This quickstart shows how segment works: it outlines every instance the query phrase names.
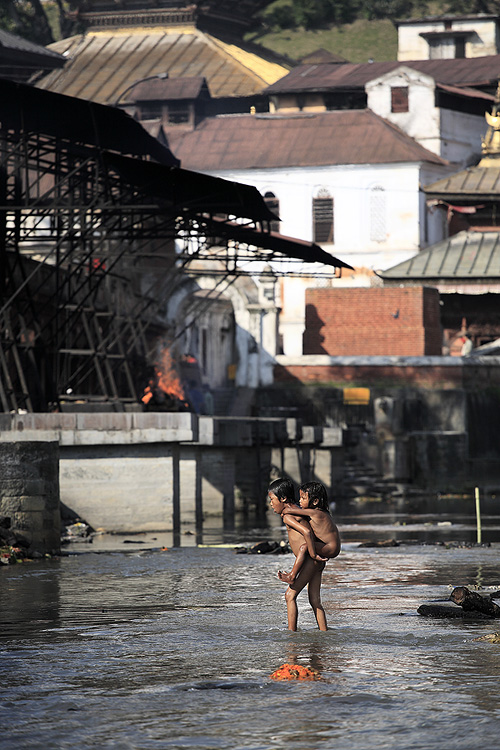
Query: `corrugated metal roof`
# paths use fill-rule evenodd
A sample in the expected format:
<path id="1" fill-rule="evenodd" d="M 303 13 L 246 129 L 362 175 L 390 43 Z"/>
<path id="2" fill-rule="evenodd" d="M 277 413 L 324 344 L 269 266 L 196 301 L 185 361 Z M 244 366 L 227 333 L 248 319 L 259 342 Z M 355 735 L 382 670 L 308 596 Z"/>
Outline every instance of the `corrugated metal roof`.
<path id="1" fill-rule="evenodd" d="M 317 63 L 336 63 L 341 64 L 348 63 L 348 60 L 340 55 L 334 53 L 322 48 L 318 48 L 318 49 L 304 56 L 299 62 L 304 65 L 309 65 Z"/>
<path id="2" fill-rule="evenodd" d="M 172 131 L 168 133 L 170 147 L 181 161 L 183 167 L 205 171 L 229 169 L 356 164 L 372 164 L 406 162 L 430 162 L 443 165 L 447 163 L 438 156 L 428 151 L 396 127 L 369 110 L 342 110 L 333 112 L 281 115 L 233 115 L 205 119 L 194 131 L 177 135 Z"/>
<path id="3" fill-rule="evenodd" d="M 470 280 L 500 278 L 500 232 L 492 231 L 485 232 L 471 231 L 463 231 L 420 252 L 414 257 L 380 273 L 381 278 L 389 280 L 416 280 L 421 281 L 453 279 Z"/>
<path id="4" fill-rule="evenodd" d="M 39 56 L 43 58 L 48 58 L 53 61 L 62 61 L 61 55 L 55 51 L 32 42 L 1 29 L 0 30 L 0 48 L 7 50 L 13 50 Z"/>
<path id="5" fill-rule="evenodd" d="M 176 100 L 193 99 L 197 98 L 204 87 L 206 88 L 206 81 L 204 77 L 199 76 L 190 78 L 162 78 L 156 77 L 141 81 L 129 89 L 125 98 L 132 101 L 169 100 Z"/>
<path id="6" fill-rule="evenodd" d="M 466 169 L 425 186 L 424 191 L 428 198 L 439 198 L 468 200 L 474 202 L 475 198 L 484 199 L 488 198 L 498 201 L 500 193 L 500 161 L 498 166 L 480 166 L 470 167 Z"/>
<path id="7" fill-rule="evenodd" d="M 436 86 L 439 89 L 455 95 L 477 99 L 483 99 L 491 102 L 495 102 L 495 96 L 486 92 L 468 87 L 461 87 L 438 83 Z"/>
<path id="8" fill-rule="evenodd" d="M 364 87 L 366 83 L 403 66 L 414 69 L 430 76 L 437 82 L 447 85 L 477 87 L 496 83 L 500 75 L 500 55 L 473 58 L 406 61 L 391 61 L 355 64 L 351 63 L 344 64 L 328 63 L 309 65 L 299 65 L 283 78 L 268 87 L 264 93 L 271 94 L 299 91 L 326 91 L 341 88 L 351 89 Z"/>
<path id="9" fill-rule="evenodd" d="M 42 91 L 32 86 L 6 80 L 0 79 L 0 99 L 2 103 L 1 128 L 48 135 L 88 146 L 93 146 L 136 156 L 155 159 L 163 165 L 174 166 L 180 164 L 170 150 L 145 131 L 137 121 L 120 109 L 47 91 Z"/>
<path id="10" fill-rule="evenodd" d="M 259 92 L 266 86 L 285 75 L 287 71 L 285 67 L 265 60 L 234 45 L 227 44 L 190 26 L 180 27 L 124 28 L 92 32 L 62 40 L 50 45 L 50 49 L 65 55 L 68 61 L 63 70 L 53 72 L 36 84 L 42 88 L 102 103 L 114 103 L 133 82 L 152 75 L 167 73 L 173 78 L 199 76 L 203 75 L 206 79 L 213 97 L 248 96 Z"/>

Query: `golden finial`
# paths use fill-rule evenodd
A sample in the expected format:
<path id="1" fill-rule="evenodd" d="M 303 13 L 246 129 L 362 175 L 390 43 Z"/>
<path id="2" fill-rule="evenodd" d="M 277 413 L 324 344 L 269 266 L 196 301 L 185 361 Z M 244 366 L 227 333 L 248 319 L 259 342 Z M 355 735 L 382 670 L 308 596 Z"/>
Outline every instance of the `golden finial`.
<path id="1" fill-rule="evenodd" d="M 488 126 L 486 134 L 482 141 L 482 153 L 487 157 L 492 157 L 496 158 L 500 157 L 500 79 L 499 81 L 492 110 L 492 113 L 486 112 L 485 117 Z M 480 161 L 484 166 L 485 159 Z"/>

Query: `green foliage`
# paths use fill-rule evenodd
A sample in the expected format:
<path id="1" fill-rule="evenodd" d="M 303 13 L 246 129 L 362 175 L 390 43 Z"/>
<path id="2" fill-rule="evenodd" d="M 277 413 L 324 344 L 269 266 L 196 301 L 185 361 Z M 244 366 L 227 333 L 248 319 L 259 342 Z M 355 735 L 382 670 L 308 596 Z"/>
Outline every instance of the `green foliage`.
<path id="1" fill-rule="evenodd" d="M 351 23 L 358 19 L 365 18 L 369 20 L 408 17 L 415 11 L 421 11 L 426 4 L 425 0 L 278 0 L 266 8 L 261 15 L 263 22 L 268 28 L 281 29 L 293 28 L 316 29 L 321 29 L 327 26 L 337 26 Z"/>
<path id="2" fill-rule="evenodd" d="M 411 0 L 360 0 L 358 13 L 369 20 L 373 20 L 387 18 L 392 19 L 405 18 L 409 17 L 413 14 L 415 3 Z"/>
<path id="3" fill-rule="evenodd" d="M 500 0 L 276 0 L 266 7 L 260 16 L 265 27 L 272 30 L 294 29 L 319 30 L 329 27 L 348 24 L 360 19 L 374 20 L 385 19 L 393 20 L 430 15 L 451 14 L 500 13 Z"/>
<path id="4" fill-rule="evenodd" d="M 500 2 L 497 0 L 450 0 L 446 5 L 446 12 L 453 14 L 475 14 L 479 13 L 496 14 L 500 13 Z"/>
<path id="5" fill-rule="evenodd" d="M 298 60 L 321 47 L 354 63 L 367 62 L 370 58 L 377 61 L 395 60 L 397 55 L 397 32 L 393 23 L 389 20 L 379 20 L 369 21 L 365 19 L 356 20 L 353 24 L 334 26 L 320 30 L 287 29 L 276 31 L 270 31 L 257 37 L 249 34 L 248 39 L 255 42 L 271 50 L 294 60 Z"/>
<path id="6" fill-rule="evenodd" d="M 0 28 L 41 45 L 44 46 L 56 40 L 73 33 L 73 21 L 65 17 L 65 13 L 70 7 L 68 0 L 22 0 L 0 0 Z"/>

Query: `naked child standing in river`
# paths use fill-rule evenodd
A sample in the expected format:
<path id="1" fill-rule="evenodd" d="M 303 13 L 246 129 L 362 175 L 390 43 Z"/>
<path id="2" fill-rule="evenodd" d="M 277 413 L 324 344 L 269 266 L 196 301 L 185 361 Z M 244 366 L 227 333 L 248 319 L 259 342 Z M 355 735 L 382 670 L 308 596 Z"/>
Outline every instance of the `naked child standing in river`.
<path id="1" fill-rule="evenodd" d="M 321 600 L 321 578 L 325 564 L 323 560 L 313 559 L 311 555 L 306 555 L 303 564 L 298 573 L 296 580 L 289 585 L 285 593 L 285 597 L 289 630 L 296 631 L 298 618 L 297 595 L 307 586 L 309 602 L 315 616 L 319 630 L 324 631 L 328 630 L 325 612 Z M 283 519 L 287 528 L 289 542 L 293 552 L 297 556 L 305 539 L 313 540 L 314 536 L 309 523 L 307 519 L 292 515 L 298 507 L 295 503 L 295 496 L 293 484 L 289 479 L 282 478 L 272 482 L 268 489 L 268 497 L 272 509 L 279 515 L 283 514 Z"/>
<path id="2" fill-rule="evenodd" d="M 299 499 L 300 509 L 293 508 L 293 516 L 297 519 L 308 519 L 313 536 L 304 530 L 304 542 L 301 546 L 292 570 L 288 573 L 279 571 L 278 575 L 280 579 L 287 583 L 294 583 L 308 553 L 312 559 L 325 562 L 338 556 L 341 549 L 341 544 L 339 531 L 330 514 L 327 492 L 325 487 L 321 482 L 312 481 L 302 484 L 299 488 Z M 286 514 L 290 511 L 286 509 L 281 513 L 286 525 Z"/>

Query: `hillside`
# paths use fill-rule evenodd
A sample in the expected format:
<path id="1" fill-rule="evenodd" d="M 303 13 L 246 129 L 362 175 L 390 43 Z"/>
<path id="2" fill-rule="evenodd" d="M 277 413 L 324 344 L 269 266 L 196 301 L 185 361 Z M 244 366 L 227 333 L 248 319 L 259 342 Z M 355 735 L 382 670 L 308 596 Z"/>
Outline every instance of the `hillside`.
<path id="1" fill-rule="evenodd" d="M 317 49 L 322 48 L 341 56 L 352 62 L 366 62 L 370 59 L 377 61 L 395 60 L 397 56 L 397 30 L 393 23 L 388 20 L 369 21 L 365 20 L 358 20 L 354 23 L 322 30 L 293 30 L 289 29 L 261 34 L 248 34 L 245 39 L 294 60 L 298 60 Z"/>
<path id="2" fill-rule="evenodd" d="M 281 28 L 266 22 L 266 13 L 280 5 L 283 6 L 291 0 L 277 0 L 268 5 L 265 11 L 259 14 L 263 21 L 262 29 L 246 34 L 245 39 L 293 60 L 298 60 L 321 47 L 352 62 L 385 61 L 397 59 L 397 30 L 393 21 L 388 18 L 377 20 L 370 20 L 359 18 L 348 24 L 332 25 L 321 29 Z M 460 0 L 423 0 L 419 4 L 419 12 L 412 12 L 410 17 L 422 17 L 428 15 L 439 15 L 450 12 L 458 12 L 460 8 Z M 476 12 L 474 0 L 470 0 L 468 12 Z"/>

